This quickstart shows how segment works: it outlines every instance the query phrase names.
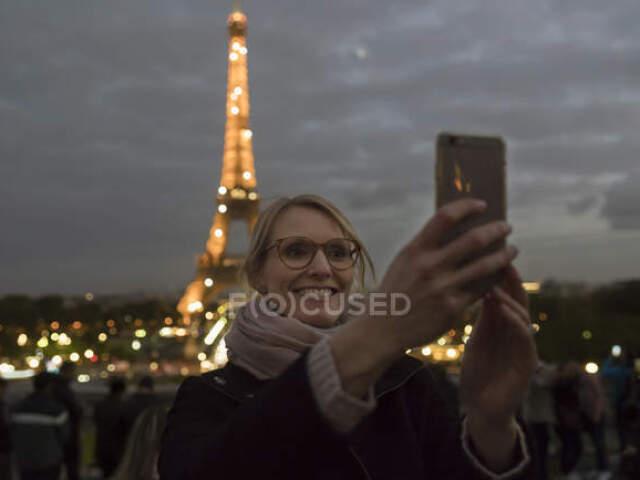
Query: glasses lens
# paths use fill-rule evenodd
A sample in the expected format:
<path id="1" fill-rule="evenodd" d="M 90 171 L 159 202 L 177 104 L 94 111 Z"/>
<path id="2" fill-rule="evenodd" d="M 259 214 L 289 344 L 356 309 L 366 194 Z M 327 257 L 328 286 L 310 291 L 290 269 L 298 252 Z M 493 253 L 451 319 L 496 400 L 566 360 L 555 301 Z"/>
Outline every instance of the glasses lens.
<path id="1" fill-rule="evenodd" d="M 353 265 L 357 259 L 358 253 L 358 249 L 356 243 L 347 239 L 334 239 L 326 243 L 324 250 L 328 260 L 335 268 L 347 268 Z"/>
<path id="2" fill-rule="evenodd" d="M 300 268 L 306 266 L 309 262 L 314 251 L 314 244 L 308 239 L 294 237 L 292 238 L 284 239 L 281 243 L 279 249 L 279 253 L 282 260 L 286 265 L 292 268 Z"/>

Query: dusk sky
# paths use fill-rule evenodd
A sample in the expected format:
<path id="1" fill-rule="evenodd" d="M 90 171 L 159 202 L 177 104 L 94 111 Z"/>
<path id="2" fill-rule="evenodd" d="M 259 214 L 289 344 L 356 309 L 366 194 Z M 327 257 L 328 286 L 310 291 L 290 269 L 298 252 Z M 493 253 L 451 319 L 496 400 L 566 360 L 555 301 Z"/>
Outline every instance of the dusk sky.
<path id="1" fill-rule="evenodd" d="M 393 0 L 279 1 L 245 0 L 242 7 L 248 17 L 248 52 L 251 123 L 258 189 L 265 203 L 276 196 L 307 192 L 325 195 L 346 212 L 373 255 L 380 277 L 397 249 L 424 224 L 434 211 L 434 138 L 443 130 L 503 135 L 507 143 L 509 217 L 521 255 L 516 263 L 526 280 L 556 279 L 595 282 L 640 277 L 640 2 L 629 0 L 606 2 L 592 0 L 536 1 Z M 213 215 L 223 153 L 228 36 L 226 21 L 233 2 L 220 0 L 0 1 L 0 294 L 180 292 L 195 273 L 195 256 L 204 249 Z"/>

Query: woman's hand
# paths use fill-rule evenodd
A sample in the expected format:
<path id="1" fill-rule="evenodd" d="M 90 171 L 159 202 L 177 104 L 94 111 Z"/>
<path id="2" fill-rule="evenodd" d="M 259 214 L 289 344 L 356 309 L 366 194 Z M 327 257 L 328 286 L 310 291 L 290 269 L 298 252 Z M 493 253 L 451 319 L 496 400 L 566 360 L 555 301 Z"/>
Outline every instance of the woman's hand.
<path id="1" fill-rule="evenodd" d="M 481 213 L 487 207 L 483 201 L 464 199 L 446 205 L 438 210 L 434 216 L 425 226 L 397 255 L 387 271 L 379 288 L 381 292 L 406 294 L 411 302 L 410 311 L 401 317 L 388 316 L 382 319 L 386 325 L 380 325 L 386 339 L 393 342 L 400 351 L 429 343 L 449 329 L 458 315 L 468 306 L 479 298 L 479 294 L 468 291 L 464 288 L 469 282 L 491 274 L 504 268 L 516 257 L 518 251 L 512 246 L 507 246 L 460 268 L 461 262 L 494 242 L 505 238 L 511 230 L 507 223 L 502 221 L 481 225 L 467 232 L 449 244 L 442 246 L 443 239 L 452 228 L 467 217 Z"/>
<path id="2" fill-rule="evenodd" d="M 462 403 L 469 416 L 476 416 L 488 424 L 504 425 L 513 417 L 520 406 L 538 362 L 528 309 L 528 300 L 517 272 L 510 264 L 505 271 L 504 288 L 497 287 L 485 298 L 480 316 L 466 345 L 461 371 L 460 390 Z"/>
<path id="3" fill-rule="evenodd" d="M 452 327 L 454 321 L 467 306 L 479 299 L 479 294 L 467 291 L 464 287 L 469 282 L 493 273 L 509 265 L 518 252 L 514 247 L 508 246 L 461 267 L 459 265 L 478 251 L 498 240 L 504 239 L 511 231 L 506 222 L 494 222 L 477 227 L 465 233 L 449 244 L 442 246 L 443 240 L 451 229 L 463 219 L 481 212 L 485 209 L 485 203 L 479 200 L 463 199 L 443 206 L 417 235 L 399 252 L 388 269 L 377 291 L 389 294 L 396 293 L 404 294 L 409 298 L 410 306 L 408 312 L 400 316 L 366 313 L 349 322 L 331 338 L 330 343 L 343 388 L 350 394 L 362 397 L 376 380 L 408 348 L 419 346 L 429 343 Z"/>

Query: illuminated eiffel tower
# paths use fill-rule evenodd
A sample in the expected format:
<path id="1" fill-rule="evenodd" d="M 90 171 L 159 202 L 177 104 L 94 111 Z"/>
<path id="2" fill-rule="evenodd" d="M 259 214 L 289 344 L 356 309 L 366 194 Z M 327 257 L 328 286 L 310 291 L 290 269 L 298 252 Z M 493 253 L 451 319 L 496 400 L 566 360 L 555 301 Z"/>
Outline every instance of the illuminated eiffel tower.
<path id="1" fill-rule="evenodd" d="M 227 252 L 228 235 L 231 222 L 237 220 L 246 221 L 250 233 L 257 219 L 259 198 L 256 188 L 256 182 L 252 149 L 252 132 L 249 127 L 249 92 L 248 87 L 246 35 L 247 19 L 237 2 L 228 19 L 229 36 L 228 77 L 225 138 L 221 177 L 216 199 L 217 205 L 205 252 L 198 256 L 196 276 L 187 287 L 177 307 L 185 323 L 190 325 L 192 316 L 196 316 L 207 309 L 208 305 L 216 301 L 231 287 L 238 284 L 237 276 L 239 267 L 244 259 L 243 255 L 233 255 Z M 207 319 L 213 314 L 207 311 Z"/>

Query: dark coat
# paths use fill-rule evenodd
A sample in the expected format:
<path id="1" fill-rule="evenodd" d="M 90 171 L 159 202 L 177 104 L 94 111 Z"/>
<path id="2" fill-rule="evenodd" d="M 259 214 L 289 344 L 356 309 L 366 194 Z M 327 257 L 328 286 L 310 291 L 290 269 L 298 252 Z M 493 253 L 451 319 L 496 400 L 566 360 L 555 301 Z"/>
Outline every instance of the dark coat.
<path id="1" fill-rule="evenodd" d="M 17 464 L 21 470 L 39 470 L 53 467 L 62 463 L 64 452 L 64 448 L 69 432 L 69 415 L 65 407 L 50 396 L 36 391 L 17 404 L 12 414 L 13 429 L 12 434 L 13 443 Z"/>
<path id="2" fill-rule="evenodd" d="M 306 369 L 307 352 L 277 379 L 260 381 L 239 367 L 229 364 L 223 369 L 185 380 L 181 386 L 168 416 L 159 463 L 161 480 L 188 480 L 217 478 L 310 479 L 373 479 L 377 480 L 422 479 L 464 480 L 487 478 L 473 466 L 462 450 L 460 439 L 460 423 L 456 413 L 445 400 L 431 374 L 415 359 L 405 357 L 395 363 L 375 386 L 377 409 L 346 435 L 337 434 L 323 416 L 315 403 Z M 529 478 L 529 469 L 517 478 Z"/>
<path id="3" fill-rule="evenodd" d="M 96 427 L 96 444 L 95 449 L 96 457 L 105 477 L 111 475 L 117 466 L 123 451 L 125 445 L 126 439 L 122 426 L 122 420 L 123 402 L 120 396 L 110 394 L 97 404 L 95 408 L 94 415 Z"/>

